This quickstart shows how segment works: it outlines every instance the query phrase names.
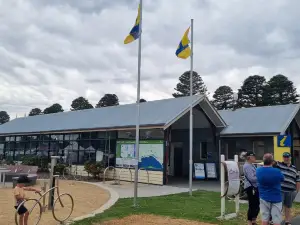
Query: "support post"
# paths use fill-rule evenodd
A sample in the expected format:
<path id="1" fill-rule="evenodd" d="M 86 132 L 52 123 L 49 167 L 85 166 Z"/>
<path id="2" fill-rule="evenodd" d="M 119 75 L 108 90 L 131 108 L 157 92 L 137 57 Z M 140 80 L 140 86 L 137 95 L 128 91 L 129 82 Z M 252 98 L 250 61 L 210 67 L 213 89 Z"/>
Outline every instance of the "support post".
<path id="1" fill-rule="evenodd" d="M 235 198 L 235 205 L 236 211 L 236 215 L 238 215 L 239 211 L 240 196 L 239 193 L 238 193 Z M 238 155 L 236 155 L 235 154 L 234 159 L 237 164 L 239 169 L 239 165 L 238 162 L 239 164 L 239 159 Z"/>
<path id="2" fill-rule="evenodd" d="M 57 163 L 57 159 L 62 158 L 59 156 L 51 156 L 51 167 L 50 176 L 49 185 L 49 189 L 53 188 L 55 184 L 54 179 L 54 169 Z M 48 210 L 51 210 L 53 208 L 54 200 L 54 194 L 55 190 L 54 189 L 49 192 L 48 206 Z"/>
<path id="3" fill-rule="evenodd" d="M 225 195 L 224 197 L 225 193 L 225 169 L 223 164 L 221 164 L 225 162 L 225 156 L 223 155 L 221 155 L 220 172 L 221 180 L 220 178 L 221 182 L 221 197 L 222 195 L 221 202 L 221 218 L 222 220 L 225 216 Z"/>

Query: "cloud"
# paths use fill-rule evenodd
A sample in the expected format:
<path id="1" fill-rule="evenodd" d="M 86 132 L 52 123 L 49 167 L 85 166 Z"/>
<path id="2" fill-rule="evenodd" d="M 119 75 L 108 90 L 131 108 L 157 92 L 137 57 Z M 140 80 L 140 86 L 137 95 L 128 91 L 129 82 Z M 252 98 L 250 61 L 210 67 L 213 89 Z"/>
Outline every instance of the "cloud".
<path id="1" fill-rule="evenodd" d="M 0 96 L 1 110 L 7 110 L 12 117 L 23 115 L 34 107 L 44 108 L 58 101 L 68 111 L 73 99 L 82 96 L 87 97 L 94 106 L 105 93 L 116 93 L 122 103 L 135 102 L 136 96 L 137 61 L 137 42 L 123 46 L 123 40 L 131 28 L 136 17 L 138 1 L 126 0 L 113 1 L 109 0 L 51 0 L 0 0 L 0 12 L 1 16 L 0 33 Z M 226 84 L 237 90 L 245 78 L 252 74 L 259 74 L 268 77 L 279 73 L 286 74 L 300 89 L 299 63 L 300 49 L 300 28 L 295 24 L 300 18 L 298 11 L 300 4 L 297 0 L 273 0 L 272 4 L 261 0 L 252 1 L 248 0 L 241 1 L 233 0 L 222 1 L 216 0 L 191 0 L 187 1 L 174 0 L 154 1 L 144 1 L 143 21 L 141 97 L 151 100 L 171 97 L 179 77 L 184 71 L 189 70 L 190 61 L 175 58 L 175 50 L 183 33 L 189 25 L 191 17 L 195 20 L 194 39 L 194 68 L 203 78 L 210 92 L 213 93 L 218 86 Z"/>

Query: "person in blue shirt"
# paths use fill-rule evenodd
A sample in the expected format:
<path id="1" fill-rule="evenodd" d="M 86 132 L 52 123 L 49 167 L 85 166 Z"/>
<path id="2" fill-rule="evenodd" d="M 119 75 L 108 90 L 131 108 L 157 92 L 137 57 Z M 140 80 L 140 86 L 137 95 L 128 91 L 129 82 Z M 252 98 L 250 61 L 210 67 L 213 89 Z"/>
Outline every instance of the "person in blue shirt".
<path id="1" fill-rule="evenodd" d="M 274 224 L 275 225 L 279 225 L 282 221 L 282 213 L 281 215 L 282 207 L 281 182 L 284 181 L 284 177 L 280 170 L 276 168 L 273 168 L 273 155 L 269 153 L 264 155 L 263 160 L 264 166 L 257 169 L 256 174 L 258 185 L 259 192 L 260 196 L 260 208 L 262 219 L 262 225 L 268 225 L 271 216 Z"/>

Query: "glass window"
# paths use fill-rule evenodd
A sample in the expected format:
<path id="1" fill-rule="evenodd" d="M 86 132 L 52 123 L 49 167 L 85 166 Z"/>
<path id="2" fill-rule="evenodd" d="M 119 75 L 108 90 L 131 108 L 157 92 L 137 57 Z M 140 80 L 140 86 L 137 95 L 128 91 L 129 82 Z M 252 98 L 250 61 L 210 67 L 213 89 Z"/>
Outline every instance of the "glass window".
<path id="1" fill-rule="evenodd" d="M 85 132 L 87 133 L 81 133 L 80 138 L 81 139 L 91 139 L 91 133 L 89 132 Z"/>
<path id="2" fill-rule="evenodd" d="M 201 142 L 200 145 L 200 158 L 203 159 L 207 159 L 208 157 L 208 155 L 207 142 Z"/>
<path id="3" fill-rule="evenodd" d="M 5 141 L 10 141 L 10 137 L 5 137 Z"/>
<path id="4" fill-rule="evenodd" d="M 16 136 L 16 141 L 21 141 L 22 136 Z"/>

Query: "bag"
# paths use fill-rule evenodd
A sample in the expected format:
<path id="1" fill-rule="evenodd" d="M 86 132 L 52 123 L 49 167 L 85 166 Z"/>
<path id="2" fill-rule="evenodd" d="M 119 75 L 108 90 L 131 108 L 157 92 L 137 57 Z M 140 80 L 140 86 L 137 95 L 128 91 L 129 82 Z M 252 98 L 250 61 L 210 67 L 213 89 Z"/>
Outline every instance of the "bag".
<path id="1" fill-rule="evenodd" d="M 254 186 L 250 180 L 248 178 L 245 172 L 244 175 L 247 180 L 250 184 L 252 188 L 253 194 L 253 195 L 257 194 L 255 193 L 258 192 L 258 188 Z M 256 169 L 254 166 L 253 167 Z"/>

